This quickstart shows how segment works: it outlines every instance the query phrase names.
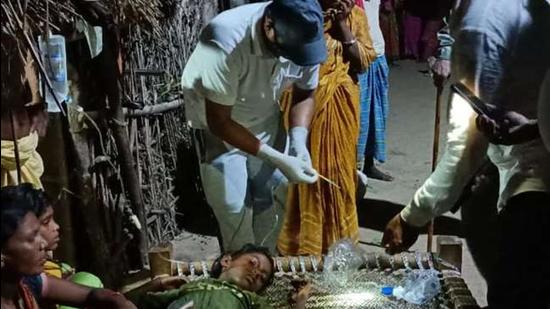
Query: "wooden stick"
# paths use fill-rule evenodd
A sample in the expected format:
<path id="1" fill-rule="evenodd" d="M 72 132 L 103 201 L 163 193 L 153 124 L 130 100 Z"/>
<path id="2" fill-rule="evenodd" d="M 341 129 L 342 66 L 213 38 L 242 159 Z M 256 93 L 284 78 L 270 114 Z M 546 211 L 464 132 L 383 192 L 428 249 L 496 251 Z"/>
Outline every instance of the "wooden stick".
<path id="1" fill-rule="evenodd" d="M 442 91 L 443 91 L 442 87 L 437 87 L 436 100 L 435 112 L 434 131 L 433 143 L 432 154 L 432 160 L 431 171 L 433 172 L 437 165 L 437 161 L 439 149 L 440 122 L 440 114 L 442 95 Z"/>
<path id="2" fill-rule="evenodd" d="M 341 190 L 341 187 L 335 183 L 335 182 L 324 176 L 320 174 L 318 174 L 319 178 L 320 178 L 325 181 L 329 183 L 330 185 L 334 186 L 340 190 Z"/>
<path id="3" fill-rule="evenodd" d="M 20 154 L 19 153 L 18 142 L 16 134 L 15 125 L 15 121 L 12 109 L 9 109 L 9 113 L 11 125 L 12 137 L 13 137 L 14 149 L 15 161 L 16 165 L 17 183 L 19 186 L 22 182 L 21 171 Z"/>
<path id="4" fill-rule="evenodd" d="M 434 127 L 433 144 L 432 151 L 432 160 L 431 171 L 433 172 L 437 166 L 437 162 L 439 147 L 440 123 L 440 111 L 442 96 L 443 87 L 437 87 L 436 96 L 435 112 Z M 427 252 L 432 252 L 433 241 L 434 227 L 434 220 L 432 219 L 428 227 Z"/>
<path id="5" fill-rule="evenodd" d="M 141 260 L 143 265 L 147 265 L 148 238 L 146 222 L 146 215 L 145 206 L 139 181 L 133 157 L 129 145 L 129 138 L 127 129 L 126 118 L 123 111 L 120 95 L 120 74 L 118 62 L 121 53 L 117 25 L 111 24 L 104 28 L 103 35 L 103 50 L 100 55 L 101 67 L 101 75 L 102 85 L 110 107 L 104 106 L 105 112 L 113 136 L 118 153 L 118 158 L 123 184 L 129 200 L 132 210 L 139 220 L 142 226 L 139 239 Z"/>
<path id="6" fill-rule="evenodd" d="M 146 105 L 143 109 L 137 110 L 131 110 L 125 109 L 124 111 L 127 117 L 143 117 L 147 116 L 156 115 L 172 111 L 182 107 L 184 104 L 183 100 L 177 99 L 170 101 L 161 103 L 153 105 Z"/>

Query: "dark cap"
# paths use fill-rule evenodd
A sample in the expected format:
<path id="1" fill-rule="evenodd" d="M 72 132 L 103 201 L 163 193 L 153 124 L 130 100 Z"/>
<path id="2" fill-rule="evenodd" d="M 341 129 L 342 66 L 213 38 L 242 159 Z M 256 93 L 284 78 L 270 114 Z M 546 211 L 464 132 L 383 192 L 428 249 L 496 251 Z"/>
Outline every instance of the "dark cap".
<path id="1" fill-rule="evenodd" d="M 324 35 L 322 8 L 317 0 L 274 0 L 269 6 L 269 12 L 274 24 L 276 39 L 281 50 L 282 56 L 288 59 L 298 65 L 307 66 L 316 65 L 321 63 L 327 59 L 327 50 Z"/>

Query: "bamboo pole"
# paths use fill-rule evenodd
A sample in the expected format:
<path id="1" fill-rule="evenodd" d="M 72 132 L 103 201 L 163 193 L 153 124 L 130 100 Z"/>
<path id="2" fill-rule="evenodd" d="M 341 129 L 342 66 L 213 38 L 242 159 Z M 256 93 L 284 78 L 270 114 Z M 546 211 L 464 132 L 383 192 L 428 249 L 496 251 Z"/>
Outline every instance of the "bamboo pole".
<path id="1" fill-rule="evenodd" d="M 103 72 L 103 80 L 108 100 L 108 109 L 106 112 L 118 152 L 122 179 L 126 191 L 132 208 L 138 219 L 141 225 L 140 232 L 140 258 L 143 264 L 147 264 L 147 256 L 148 242 L 145 209 L 141 189 L 134 162 L 130 149 L 126 121 L 121 102 L 119 85 L 120 69 L 117 62 L 120 56 L 120 50 L 118 44 L 118 37 L 115 24 L 110 27 L 105 28 L 104 35 L 103 63 L 104 67 Z"/>
<path id="2" fill-rule="evenodd" d="M 22 183 L 21 170 L 20 156 L 19 152 L 18 143 L 15 127 L 15 121 L 13 113 L 13 111 L 10 107 L 9 112 L 10 119 L 12 135 L 14 147 L 14 151 L 16 167 L 17 181 L 18 185 Z"/>
<path id="3" fill-rule="evenodd" d="M 164 102 L 159 104 L 146 106 L 142 109 L 136 110 L 126 110 L 125 108 L 125 113 L 127 117 L 132 117 L 130 118 L 138 117 L 142 117 L 160 114 L 175 110 L 183 106 L 184 104 L 183 100 L 177 99 L 168 102 Z"/>
<path id="4" fill-rule="evenodd" d="M 184 101 L 179 99 L 174 100 L 153 105 L 146 105 L 143 109 L 135 110 L 124 108 L 122 109 L 125 117 L 130 118 L 135 118 L 152 116 L 159 115 L 170 112 L 182 107 L 184 105 Z M 85 113 L 94 120 L 99 119 L 100 115 L 99 111 L 86 111 Z"/>
<path id="5" fill-rule="evenodd" d="M 99 223 L 103 221 L 101 213 L 92 183 L 92 176 L 89 172 L 91 164 L 89 157 L 90 151 L 87 137 L 85 132 L 70 132 L 70 136 L 73 150 L 72 163 L 73 170 L 78 177 L 73 177 L 73 185 L 77 190 L 77 196 L 74 196 L 77 200 L 74 205 L 86 219 L 84 230 L 90 241 L 91 254 L 90 258 L 95 272 L 109 285 L 117 285 L 120 281 L 114 270 L 118 267 L 118 261 L 114 261 L 110 250 L 106 233 Z"/>

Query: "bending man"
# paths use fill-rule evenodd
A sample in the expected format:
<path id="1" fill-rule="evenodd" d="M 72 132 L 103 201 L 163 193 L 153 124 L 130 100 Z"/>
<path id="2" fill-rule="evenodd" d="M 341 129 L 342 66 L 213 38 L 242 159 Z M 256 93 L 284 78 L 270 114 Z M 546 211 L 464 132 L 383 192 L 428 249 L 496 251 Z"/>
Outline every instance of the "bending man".
<path id="1" fill-rule="evenodd" d="M 297 0 L 276 0 L 272 2 L 245 5 L 224 12 L 212 20 L 201 33 L 200 40 L 183 71 L 182 84 L 186 99 L 186 112 L 194 131 L 195 140 L 201 166 L 201 174 L 204 191 L 220 225 L 224 250 L 235 250 L 247 243 L 263 244 L 274 251 L 282 216 L 273 206 L 273 194 L 283 178 L 280 172 L 293 183 L 314 183 L 317 179 L 317 173 L 312 167 L 309 153 L 306 147 L 309 125 L 313 111 L 313 93 L 318 84 L 319 64 L 326 59 L 327 52 L 323 35 L 323 22 L 322 11 L 317 1 Z M 287 137 L 283 126 L 280 108 L 278 102 L 283 90 L 292 86 L 295 94 L 289 118 L 291 144 L 295 150 L 292 156 L 284 154 Z"/>

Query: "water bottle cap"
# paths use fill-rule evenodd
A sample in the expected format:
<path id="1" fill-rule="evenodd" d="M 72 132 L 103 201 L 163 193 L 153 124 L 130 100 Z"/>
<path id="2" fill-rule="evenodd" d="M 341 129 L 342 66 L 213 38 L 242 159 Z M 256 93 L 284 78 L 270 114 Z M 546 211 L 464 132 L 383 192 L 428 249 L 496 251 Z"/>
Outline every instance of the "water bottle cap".
<path id="1" fill-rule="evenodd" d="M 393 290 L 394 290 L 393 286 L 385 286 L 381 288 L 381 293 L 386 296 L 392 296 L 393 294 Z"/>

